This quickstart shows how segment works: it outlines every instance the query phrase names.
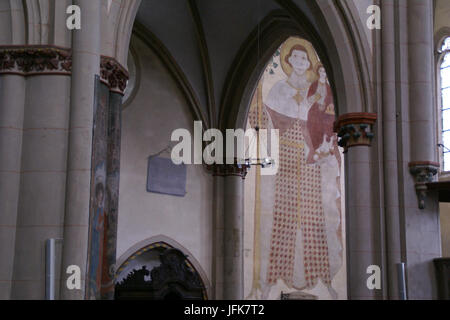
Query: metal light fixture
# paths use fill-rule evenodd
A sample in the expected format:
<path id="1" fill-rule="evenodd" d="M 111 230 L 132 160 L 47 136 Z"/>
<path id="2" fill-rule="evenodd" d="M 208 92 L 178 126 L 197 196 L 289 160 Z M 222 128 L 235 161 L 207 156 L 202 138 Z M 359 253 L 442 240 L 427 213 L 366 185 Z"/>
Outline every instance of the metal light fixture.
<path id="1" fill-rule="evenodd" d="M 246 158 L 240 165 L 238 160 L 238 167 L 240 168 L 245 167 L 249 169 L 253 166 L 259 166 L 262 168 L 266 168 L 275 165 L 275 160 L 271 158 L 267 157 L 263 158 L 259 158 L 260 153 L 259 150 L 259 135 L 260 129 L 259 126 L 254 127 L 256 132 L 257 154 L 257 158 Z M 258 63 L 260 60 L 260 50 L 261 24 L 258 19 L 257 40 L 257 57 Z M 257 9 L 258 13 L 258 17 L 260 17 L 260 7 L 261 5 L 260 0 L 258 0 L 258 7 Z M 252 143 L 252 141 L 249 142 L 249 147 Z M 247 148 L 247 153 L 249 148 Z M 267 145 L 266 148 L 267 151 Z"/>
<path id="2" fill-rule="evenodd" d="M 249 169 L 253 166 L 260 166 L 263 168 L 271 167 L 271 166 L 275 165 L 275 160 L 271 158 L 267 157 L 263 158 L 259 158 L 259 133 L 260 129 L 257 125 L 255 128 L 257 140 L 257 158 L 247 158 L 242 161 L 242 163 L 238 163 L 238 167 L 240 168 L 245 167 Z M 250 147 L 252 141 L 250 141 L 249 146 Z M 247 148 L 247 153 L 249 149 L 250 148 Z"/>

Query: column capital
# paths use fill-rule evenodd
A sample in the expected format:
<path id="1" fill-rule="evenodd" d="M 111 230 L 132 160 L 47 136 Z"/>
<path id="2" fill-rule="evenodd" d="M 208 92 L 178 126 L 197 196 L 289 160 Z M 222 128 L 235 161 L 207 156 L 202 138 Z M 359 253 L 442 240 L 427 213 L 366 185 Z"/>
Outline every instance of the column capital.
<path id="1" fill-rule="evenodd" d="M 127 70 L 114 58 L 105 56 L 101 56 L 100 70 L 101 81 L 109 87 L 111 91 L 123 95 L 125 90 L 127 86 L 127 82 L 129 78 L 129 74 Z"/>
<path id="2" fill-rule="evenodd" d="M 70 76 L 72 73 L 72 49 L 48 45 L 25 45 L 23 46 L 0 46 L 0 74 L 12 74 L 24 76 L 45 75 L 53 74 Z M 116 92 L 123 95 L 126 88 L 129 76 L 128 72 L 116 59 L 105 56 L 101 56 L 100 63 L 100 75 L 101 81 L 107 85 L 111 91 Z"/>
<path id="3" fill-rule="evenodd" d="M 39 75 L 65 75 L 70 76 L 72 73 L 72 49 L 48 45 L 24 45 L 22 46 L 0 46 L 0 74 L 11 74 L 24 76 Z M 112 92 L 116 92 L 123 95 L 126 88 L 129 77 L 128 71 L 114 58 L 106 56 L 101 56 L 100 67 L 100 71 L 101 81 L 107 85 Z"/>
<path id="4" fill-rule="evenodd" d="M 235 163 L 233 164 L 218 164 L 206 165 L 206 169 L 210 172 L 211 172 L 213 176 L 226 177 L 235 176 L 240 177 L 244 180 L 248 172 L 248 168 L 245 164 L 241 164 Z"/>
<path id="5" fill-rule="evenodd" d="M 26 45 L 22 46 L 0 46 L 0 74 L 12 74 L 24 76 L 37 75 L 46 75 L 50 74 L 63 75 L 70 75 L 72 68 L 72 56 L 71 49 L 47 45 Z"/>
<path id="6" fill-rule="evenodd" d="M 427 184 L 433 182 L 435 176 L 438 172 L 439 167 L 440 167 L 439 163 L 428 161 L 417 161 L 409 163 L 409 168 L 410 172 L 413 176 L 415 181 L 415 186 L 417 194 L 420 209 L 425 209 L 425 202 L 427 194 L 428 189 Z"/>
<path id="7" fill-rule="evenodd" d="M 338 145 L 344 148 L 344 152 L 347 153 L 349 148 L 357 146 L 371 146 L 371 143 L 374 137 L 373 126 L 377 120 L 377 114 L 373 113 L 349 113 L 340 116 L 334 124 L 334 131 L 338 134 L 339 140 Z"/>

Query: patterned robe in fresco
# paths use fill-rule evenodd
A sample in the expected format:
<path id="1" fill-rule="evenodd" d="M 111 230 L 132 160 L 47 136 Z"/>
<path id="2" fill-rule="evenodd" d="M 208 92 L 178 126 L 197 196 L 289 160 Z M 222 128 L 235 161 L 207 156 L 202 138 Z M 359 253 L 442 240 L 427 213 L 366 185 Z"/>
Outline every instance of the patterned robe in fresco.
<path id="1" fill-rule="evenodd" d="M 322 205 L 321 176 L 321 168 L 319 164 L 307 164 L 306 158 L 305 139 L 302 133 L 302 125 L 306 125 L 306 122 L 280 114 L 265 105 L 262 111 L 260 124 L 257 122 L 258 116 L 256 108 L 251 109 L 249 115 L 249 123 L 253 127 L 269 128 L 273 127 L 280 130 L 279 167 L 275 184 L 275 199 L 271 235 L 269 260 L 267 269 L 266 284 L 270 286 L 276 284 L 277 280 L 283 280 L 287 286 L 300 290 L 314 288 L 320 278 L 327 287 L 331 287 L 331 280 L 325 216 Z M 298 250 L 302 250 L 305 283 L 299 287 L 295 280 L 298 276 L 295 267 L 296 254 Z M 296 248 L 299 229 L 301 233 L 302 248 Z M 309 91 L 303 89 L 303 96 L 307 96 Z"/>

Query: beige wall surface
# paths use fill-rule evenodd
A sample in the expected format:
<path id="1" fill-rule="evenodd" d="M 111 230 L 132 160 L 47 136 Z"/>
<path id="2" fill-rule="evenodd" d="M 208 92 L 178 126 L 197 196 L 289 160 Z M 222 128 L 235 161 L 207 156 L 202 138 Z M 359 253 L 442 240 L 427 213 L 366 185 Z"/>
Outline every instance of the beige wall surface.
<path id="1" fill-rule="evenodd" d="M 357 21 L 363 26 L 367 40 L 368 41 L 371 48 L 372 50 L 373 42 L 373 35 L 372 30 L 370 30 L 367 26 L 367 21 L 373 13 L 367 13 L 367 9 L 372 5 L 374 4 L 374 0 L 351 0 L 354 4 L 358 11 L 358 17 L 355 17 L 355 19 L 359 19 L 361 21 Z"/>
<path id="2" fill-rule="evenodd" d="M 436 1 L 435 22 L 435 30 L 436 32 L 445 27 L 450 27 L 450 1 L 446 0 L 438 0 Z"/>
<path id="3" fill-rule="evenodd" d="M 210 280 L 211 276 L 212 242 L 212 219 L 213 177 L 204 170 L 202 166 L 188 166 L 187 171 L 186 197 L 177 197 L 146 192 L 148 157 L 158 153 L 170 144 L 173 130 L 183 128 L 193 131 L 193 120 L 182 94 L 164 66 L 153 52 L 141 41 L 135 38 L 132 44 L 137 52 L 141 77 L 137 93 L 133 101 L 123 110 L 120 190 L 117 255 L 119 259 L 132 246 L 151 237 L 163 235 L 172 239 L 184 246 L 200 264 Z M 161 157 L 170 157 L 170 153 L 163 153 Z"/>

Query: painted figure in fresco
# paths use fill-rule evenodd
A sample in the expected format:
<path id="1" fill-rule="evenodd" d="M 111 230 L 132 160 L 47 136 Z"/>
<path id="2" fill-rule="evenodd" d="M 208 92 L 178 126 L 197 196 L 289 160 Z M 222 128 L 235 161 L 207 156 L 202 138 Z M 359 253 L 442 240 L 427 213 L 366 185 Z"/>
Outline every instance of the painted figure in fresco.
<path id="1" fill-rule="evenodd" d="M 280 130 L 280 135 L 282 135 L 296 122 L 302 123 L 301 130 L 308 146 L 312 146 L 311 138 L 306 129 L 306 123 L 309 111 L 314 102 L 315 97 L 306 97 L 311 84 L 308 78 L 308 73 L 312 70 L 313 66 L 307 51 L 300 43 L 292 47 L 287 55 L 284 59 L 284 64 L 287 64 L 292 70 L 288 79 L 276 83 L 270 92 L 266 102 L 266 108 L 275 127 Z"/>
<path id="2" fill-rule="evenodd" d="M 320 63 L 315 66 L 315 72 L 318 78 L 311 86 L 308 93 L 308 98 L 314 97 L 315 102 L 309 110 L 307 124 L 307 129 L 311 138 L 311 145 L 313 152 L 309 153 L 307 161 L 309 164 L 314 163 L 324 155 L 330 152 L 335 155 L 340 165 L 340 155 L 337 143 L 337 137 L 333 129 L 335 118 L 335 109 L 331 87 L 329 85 L 325 69 L 323 65 Z"/>
<path id="3" fill-rule="evenodd" d="M 321 281 L 334 299 L 338 296 L 332 285 L 332 280 L 342 264 L 341 254 L 342 248 L 338 238 L 338 231 L 340 224 L 340 212 L 336 201 L 340 196 L 339 189 L 336 183 L 339 170 L 337 159 L 330 150 L 334 150 L 335 136 L 332 132 L 333 126 L 331 111 L 335 111 L 330 87 L 327 82 L 326 75 L 311 44 L 305 40 L 297 38 L 289 38 L 282 47 L 280 59 L 286 78 L 275 83 L 270 90 L 264 104 L 261 127 L 265 128 L 272 127 L 279 130 L 279 169 L 275 179 L 275 193 L 271 226 L 270 243 L 263 241 L 261 247 L 255 250 L 268 250 L 268 254 L 261 253 L 261 264 L 260 277 L 251 292 L 257 285 L 261 290 L 263 299 L 267 298 L 271 287 L 281 280 L 290 288 L 299 290 L 312 289 Z M 250 122 L 258 116 L 249 115 Z M 329 223 L 328 215 L 334 215 Z M 332 182 L 326 180 L 332 177 Z"/>
<path id="4" fill-rule="evenodd" d="M 94 212 L 92 228 L 91 248 L 90 253 L 91 253 L 90 262 L 90 272 L 91 290 L 93 290 L 92 297 L 97 297 L 99 293 L 97 290 L 100 289 L 101 283 L 102 271 L 103 251 L 105 236 L 105 227 L 106 217 L 104 209 L 104 198 L 105 192 L 103 183 L 98 183 L 95 188 L 95 197 Z"/>
<path id="5" fill-rule="evenodd" d="M 311 85 L 308 96 L 314 96 L 316 101 L 311 108 L 308 115 L 307 127 L 311 137 L 314 152 L 309 152 L 312 157 L 308 157 L 308 163 L 316 163 L 320 165 L 321 175 L 321 188 L 323 209 L 326 214 L 326 222 L 330 271 L 332 277 L 338 272 L 342 264 L 342 254 L 341 213 L 341 156 L 337 142 L 337 135 L 333 129 L 335 118 L 335 107 L 331 87 L 330 87 L 324 66 L 319 62 L 315 68 L 315 70 L 318 80 Z"/>

